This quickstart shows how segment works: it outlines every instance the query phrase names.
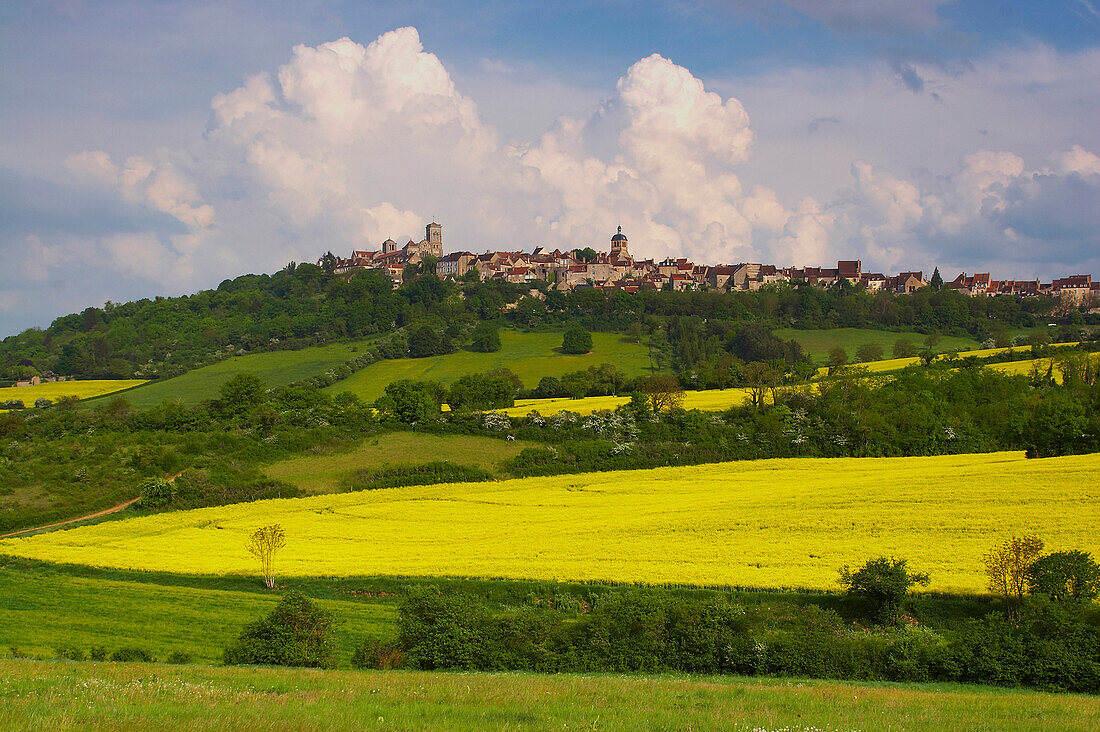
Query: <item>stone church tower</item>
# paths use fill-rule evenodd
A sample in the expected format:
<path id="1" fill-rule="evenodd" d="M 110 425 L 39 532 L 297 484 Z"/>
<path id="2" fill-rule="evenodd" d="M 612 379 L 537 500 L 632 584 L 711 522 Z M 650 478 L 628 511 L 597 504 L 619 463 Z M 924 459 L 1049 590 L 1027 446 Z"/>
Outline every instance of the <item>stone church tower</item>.
<path id="1" fill-rule="evenodd" d="M 421 256 L 428 255 L 439 258 L 443 256 L 443 252 L 441 228 L 440 224 L 433 222 L 426 225 L 426 234 L 425 241 L 421 243 Z"/>
<path id="2" fill-rule="evenodd" d="M 631 259 L 628 249 L 628 241 L 626 236 L 622 234 L 622 227 L 618 225 L 617 233 L 611 238 L 610 251 L 611 258 L 627 259 Z"/>

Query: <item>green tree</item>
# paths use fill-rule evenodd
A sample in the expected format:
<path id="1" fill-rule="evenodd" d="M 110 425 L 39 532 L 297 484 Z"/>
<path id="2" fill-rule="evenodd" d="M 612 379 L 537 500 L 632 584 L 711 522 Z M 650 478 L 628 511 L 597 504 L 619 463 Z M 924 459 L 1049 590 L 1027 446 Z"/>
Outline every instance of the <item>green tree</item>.
<path id="1" fill-rule="evenodd" d="M 653 412 L 670 411 L 681 406 L 683 402 L 683 389 L 678 379 L 674 376 L 662 374 L 656 374 L 637 379 L 637 387 L 646 397 Z"/>
<path id="2" fill-rule="evenodd" d="M 1029 566 L 1027 580 L 1030 593 L 1034 595 L 1046 595 L 1054 600 L 1077 599 L 1094 600 L 1100 593 L 1100 568 L 1089 553 L 1082 551 L 1060 551 L 1041 557 Z"/>
<path id="3" fill-rule="evenodd" d="M 838 345 L 830 349 L 828 353 L 828 365 L 832 367 L 842 366 L 848 363 L 848 356 L 846 351 L 842 346 Z"/>
<path id="4" fill-rule="evenodd" d="M 910 358 L 917 355 L 918 350 L 915 344 L 910 339 L 902 338 L 895 342 L 892 349 L 892 353 L 895 358 Z"/>
<path id="5" fill-rule="evenodd" d="M 375 402 L 375 409 L 395 420 L 407 424 L 420 423 L 438 418 L 446 392 L 445 388 L 437 382 L 402 379 L 393 382 L 386 386 L 384 395 Z"/>
<path id="6" fill-rule="evenodd" d="M 448 344 L 442 333 L 427 324 L 420 324 L 413 329 L 408 338 L 408 352 L 411 357 L 416 358 L 439 355 L 449 352 Z"/>
<path id="7" fill-rule="evenodd" d="M 142 483 L 140 489 L 140 507 L 145 508 L 161 508 L 170 504 L 174 497 L 175 493 L 173 484 L 164 478 L 151 478 Z"/>
<path id="8" fill-rule="evenodd" d="M 576 249 L 573 251 L 574 257 L 581 261 L 586 263 L 595 261 L 598 257 L 598 253 L 590 247 L 586 247 L 581 249 Z"/>
<path id="9" fill-rule="evenodd" d="M 470 374 L 462 376 L 453 383 L 448 392 L 447 401 L 453 411 L 466 410 L 485 410 L 506 408 L 514 406 L 516 386 L 504 369 L 484 374 Z"/>
<path id="10" fill-rule="evenodd" d="M 943 286 L 944 282 L 937 265 L 934 270 L 933 274 L 930 280 L 930 285 L 933 291 L 939 291 Z"/>
<path id="11" fill-rule="evenodd" d="M 565 330 L 563 338 L 562 351 L 567 354 L 583 354 L 588 353 L 592 350 L 593 342 L 591 334 L 577 323 L 571 323 Z"/>
<path id="12" fill-rule="evenodd" d="M 228 665 L 260 664 L 299 667 L 334 668 L 336 664 L 336 645 L 333 631 L 336 625 L 335 615 L 298 592 L 290 591 L 284 595 L 272 613 L 247 625 L 235 643 L 224 650 L 223 661 Z"/>
<path id="13" fill-rule="evenodd" d="M 267 400 L 267 388 L 263 379 L 258 375 L 251 373 L 242 373 L 234 376 L 224 383 L 219 390 L 219 402 L 223 411 L 228 414 L 239 417 L 247 416 L 255 408 Z"/>
<path id="14" fill-rule="evenodd" d="M 927 585 L 930 579 L 928 574 L 909 572 L 906 559 L 897 560 L 880 557 L 868 561 L 854 573 L 846 566 L 840 570 L 840 583 L 845 587 L 848 598 L 865 606 L 869 611 L 870 617 L 878 623 L 886 625 L 897 625 L 900 619 L 902 603 L 912 587 L 919 585 Z"/>
<path id="15" fill-rule="evenodd" d="M 480 321 L 474 330 L 472 335 L 471 350 L 484 353 L 500 351 L 502 345 L 499 331 L 495 325 L 487 321 Z"/>
<path id="16" fill-rule="evenodd" d="M 857 361 L 863 363 L 882 360 L 884 354 L 884 350 L 881 344 L 877 342 L 869 342 L 859 346 L 856 351 Z"/>

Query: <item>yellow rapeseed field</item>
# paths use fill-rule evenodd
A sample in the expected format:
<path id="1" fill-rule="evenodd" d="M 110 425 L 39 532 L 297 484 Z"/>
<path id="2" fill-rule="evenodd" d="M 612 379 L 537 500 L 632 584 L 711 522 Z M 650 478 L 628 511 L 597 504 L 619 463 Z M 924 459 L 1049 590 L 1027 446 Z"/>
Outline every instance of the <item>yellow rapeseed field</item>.
<path id="1" fill-rule="evenodd" d="M 52 382 L 26 387 L 10 387 L 0 388 L 0 401 L 13 400 L 21 400 L 28 407 L 32 406 L 35 400 L 42 398 L 53 400 L 66 396 L 74 396 L 81 399 L 86 399 L 145 384 L 145 380 L 82 380 L 78 381 Z"/>
<path id="2" fill-rule="evenodd" d="M 277 559 L 277 574 L 284 576 L 382 575 L 463 576 L 836 589 L 837 568 L 883 554 L 908 559 L 914 569 L 931 573 L 930 591 L 984 591 L 981 557 L 990 546 L 1014 534 L 1037 531 L 1052 549 L 1078 548 L 1100 555 L 1100 454 L 1026 461 L 1021 453 L 991 454 L 908 458 L 785 459 L 477 483 L 413 487 L 267 501 L 136 518 L 0 542 L 0 553 L 59 562 L 187 573 L 255 573 L 258 568 L 246 548 L 246 538 L 257 526 L 278 523 L 287 531 L 287 545 Z"/>

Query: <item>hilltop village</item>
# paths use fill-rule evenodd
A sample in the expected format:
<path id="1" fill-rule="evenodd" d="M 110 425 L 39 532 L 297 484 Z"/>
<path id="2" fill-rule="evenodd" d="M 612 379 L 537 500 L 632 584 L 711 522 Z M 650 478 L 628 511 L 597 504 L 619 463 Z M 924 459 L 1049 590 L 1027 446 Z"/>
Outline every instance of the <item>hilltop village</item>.
<path id="1" fill-rule="evenodd" d="M 487 251 L 481 254 L 460 251 L 443 254 L 442 226 L 434 222 L 425 226 L 425 238 L 419 242 L 409 241 L 400 248 L 392 238 L 383 242 L 379 250 L 354 250 L 349 259 L 324 257 L 319 262 L 341 275 L 368 267 L 386 272 L 396 287 L 402 283 L 409 265 L 421 266 L 428 257 L 435 261 L 435 272 L 439 277 L 462 278 L 474 273 L 481 279 L 501 279 L 517 284 L 543 280 L 566 292 L 586 287 L 633 292 L 645 289 L 682 291 L 703 289 L 756 291 L 767 285 L 782 282 L 803 282 L 829 288 L 843 280 L 852 286 L 863 285 L 867 290 L 909 293 L 932 284 L 933 277 L 922 271 L 905 271 L 892 275 L 863 271 L 861 260 L 839 260 L 834 267 L 780 267 L 772 264 L 750 263 L 702 265 L 685 258 L 636 259 L 629 253 L 629 242 L 621 226 L 611 238 L 608 252 L 585 249 L 551 251 L 540 246 L 530 251 Z M 994 280 L 989 273 L 962 274 L 942 286 L 973 296 L 1047 296 L 1059 299 L 1064 305 L 1100 307 L 1100 281 L 1087 274 L 1077 274 L 1045 282 L 1037 280 Z"/>

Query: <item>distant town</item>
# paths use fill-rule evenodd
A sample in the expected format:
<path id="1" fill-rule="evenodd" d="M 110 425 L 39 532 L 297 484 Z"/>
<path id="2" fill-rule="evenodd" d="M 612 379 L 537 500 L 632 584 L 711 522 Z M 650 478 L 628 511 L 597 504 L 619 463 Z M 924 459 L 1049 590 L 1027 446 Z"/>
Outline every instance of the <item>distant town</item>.
<path id="1" fill-rule="evenodd" d="M 867 290 L 909 293 L 930 285 L 932 276 L 922 271 L 905 271 L 892 275 L 863 271 L 861 260 L 839 260 L 835 267 L 780 267 L 772 264 L 750 263 L 703 265 L 684 258 L 636 260 L 629 252 L 628 239 L 620 226 L 611 238 L 608 252 L 598 252 L 589 248 L 564 251 L 536 247 L 533 251 L 487 251 L 481 254 L 461 251 L 443 254 L 442 226 L 434 222 L 425 226 L 425 238 L 419 242 L 409 241 L 400 248 L 392 238 L 383 242 L 379 250 L 354 250 L 349 259 L 337 258 L 329 264 L 336 273 L 349 273 L 366 268 L 384 271 L 399 287 L 408 265 L 419 265 L 427 258 L 435 258 L 435 272 L 439 277 L 460 278 L 473 271 L 481 279 L 499 279 L 519 284 L 537 281 L 551 282 L 557 289 L 569 291 L 587 287 L 608 290 L 729 290 L 756 291 L 767 285 L 781 282 L 808 283 L 823 287 L 834 286 L 843 280 L 853 286 L 863 285 Z M 943 286 L 972 296 L 1046 296 L 1060 299 L 1063 305 L 1100 308 L 1100 280 L 1094 281 L 1091 274 L 1074 274 L 1044 283 L 1039 280 L 995 280 L 990 273 L 962 273 L 949 281 L 944 279 Z"/>

